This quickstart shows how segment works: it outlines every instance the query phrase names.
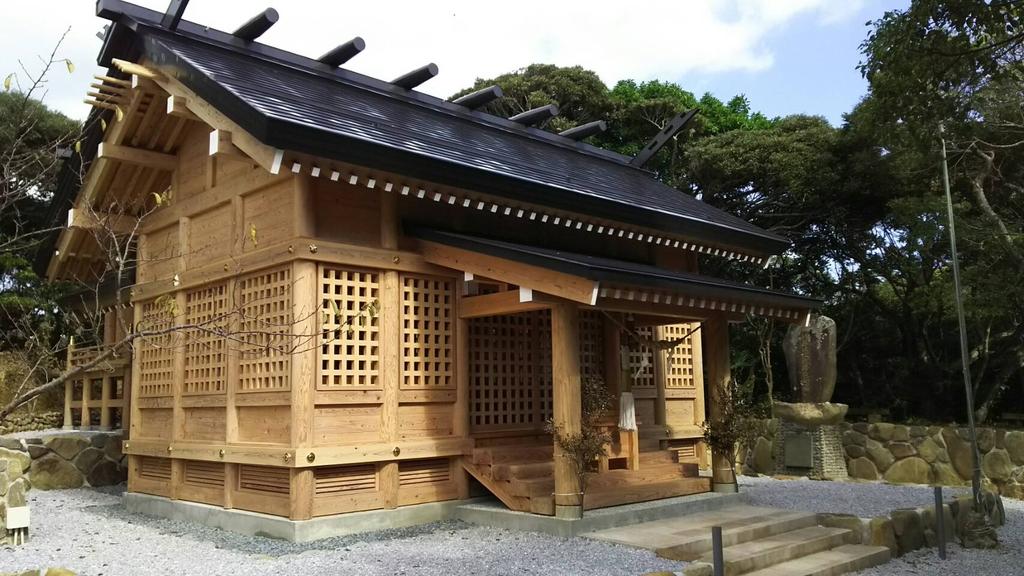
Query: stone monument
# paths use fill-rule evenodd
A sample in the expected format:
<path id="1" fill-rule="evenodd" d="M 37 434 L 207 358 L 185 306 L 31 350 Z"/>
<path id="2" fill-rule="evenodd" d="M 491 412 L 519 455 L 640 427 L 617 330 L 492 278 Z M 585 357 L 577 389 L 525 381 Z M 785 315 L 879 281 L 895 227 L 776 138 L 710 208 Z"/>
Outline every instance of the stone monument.
<path id="1" fill-rule="evenodd" d="M 836 381 L 836 326 L 833 320 L 824 316 L 815 316 L 805 325 L 793 325 L 784 338 L 784 350 L 790 382 L 798 403 L 774 402 L 774 415 L 780 420 L 779 433 L 775 443 L 776 472 L 784 474 L 805 474 L 812 478 L 833 480 L 848 478 L 843 450 L 841 424 L 848 409 L 848 405 L 831 403 Z"/>

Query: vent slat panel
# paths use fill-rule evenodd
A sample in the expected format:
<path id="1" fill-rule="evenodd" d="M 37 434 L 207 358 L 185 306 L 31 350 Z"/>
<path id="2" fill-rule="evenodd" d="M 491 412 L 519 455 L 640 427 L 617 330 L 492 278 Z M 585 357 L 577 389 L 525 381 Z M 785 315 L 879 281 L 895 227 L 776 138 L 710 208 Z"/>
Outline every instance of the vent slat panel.
<path id="1" fill-rule="evenodd" d="M 322 496 L 353 493 L 373 492 L 377 490 L 377 473 L 375 465 L 367 465 L 335 466 L 316 469 L 314 479 L 315 495 Z"/>

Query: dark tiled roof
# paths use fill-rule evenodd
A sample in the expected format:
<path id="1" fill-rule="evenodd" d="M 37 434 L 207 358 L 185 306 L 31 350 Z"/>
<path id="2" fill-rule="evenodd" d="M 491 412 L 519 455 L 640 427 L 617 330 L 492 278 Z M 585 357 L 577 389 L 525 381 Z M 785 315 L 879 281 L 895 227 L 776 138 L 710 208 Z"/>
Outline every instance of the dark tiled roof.
<path id="1" fill-rule="evenodd" d="M 582 277 L 598 282 L 673 290 L 695 296 L 731 299 L 765 305 L 802 309 L 816 308 L 822 304 L 820 300 L 786 292 L 777 291 L 692 273 L 672 271 L 655 266 L 568 252 L 433 229 L 406 227 L 405 233 L 414 237 L 455 247 L 528 264 Z"/>
<path id="2" fill-rule="evenodd" d="M 497 118 L 347 71 L 331 69 L 315 61 L 255 43 L 242 43 L 232 36 L 183 21 L 175 33 L 154 26 L 161 14 L 114 0 L 103 0 L 100 13 L 121 23 L 120 35 L 132 29 L 137 41 L 109 40 L 107 44 L 136 46 L 164 72 L 173 75 L 267 145 L 317 155 L 532 203 L 648 227 L 748 253 L 767 254 L 783 251 L 789 242 L 664 184 L 647 171 L 628 166 L 628 158 Z M 114 53 L 105 57 L 125 57 Z"/>

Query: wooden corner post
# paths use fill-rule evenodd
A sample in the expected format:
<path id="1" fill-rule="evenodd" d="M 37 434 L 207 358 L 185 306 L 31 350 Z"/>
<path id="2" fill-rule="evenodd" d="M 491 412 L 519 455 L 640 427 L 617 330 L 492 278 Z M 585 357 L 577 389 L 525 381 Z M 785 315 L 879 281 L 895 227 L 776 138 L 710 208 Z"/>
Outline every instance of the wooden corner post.
<path id="1" fill-rule="evenodd" d="M 709 420 L 713 423 L 722 419 L 724 403 L 729 401 L 731 386 L 731 376 L 729 356 L 729 341 L 728 322 L 723 316 L 717 315 L 705 319 L 701 325 L 704 365 L 707 376 L 706 386 L 708 390 L 709 408 Z M 732 454 L 725 454 L 712 451 L 712 487 L 714 492 L 735 492 L 737 488 L 736 478 L 731 465 Z"/>
<path id="2" fill-rule="evenodd" d="M 553 422 L 559 434 L 575 434 L 581 432 L 581 383 L 579 359 L 579 314 L 576 304 L 559 303 L 551 306 L 552 370 L 553 392 Z M 573 462 L 555 440 L 554 445 L 555 513 L 558 518 L 581 518 L 583 509 L 582 490 Z"/>

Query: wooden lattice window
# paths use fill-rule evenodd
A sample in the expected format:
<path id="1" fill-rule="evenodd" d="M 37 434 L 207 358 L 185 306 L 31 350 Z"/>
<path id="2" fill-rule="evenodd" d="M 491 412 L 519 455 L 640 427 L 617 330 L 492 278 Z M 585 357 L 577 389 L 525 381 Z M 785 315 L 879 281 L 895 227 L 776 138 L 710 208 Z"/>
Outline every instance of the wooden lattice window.
<path id="1" fill-rule="evenodd" d="M 449 482 L 451 478 L 451 465 L 449 459 L 432 459 L 428 460 L 421 460 L 403 461 L 399 463 L 399 486 L 407 486 L 421 484 L 433 484 Z"/>
<path id="2" fill-rule="evenodd" d="M 240 307 L 240 334 L 242 341 L 239 354 L 239 392 L 257 392 L 289 389 L 291 356 L 297 339 L 292 336 L 293 320 L 290 268 L 284 267 L 243 277 L 237 282 Z"/>
<path id="3" fill-rule="evenodd" d="M 579 313 L 579 341 L 580 353 L 579 360 L 581 377 L 604 378 L 604 340 L 603 315 L 600 311 L 586 310 Z"/>
<path id="4" fill-rule="evenodd" d="M 228 323 L 228 297 L 226 284 L 220 284 L 186 292 L 185 316 L 187 325 L 200 327 L 189 331 L 185 346 L 185 369 L 183 394 L 213 394 L 224 393 L 226 380 L 226 334 Z"/>
<path id="5" fill-rule="evenodd" d="M 551 370 L 550 315 L 545 311 L 472 319 L 469 323 L 469 340 L 471 395 L 471 423 L 474 431 L 538 429 L 551 414 Z"/>
<path id="6" fill-rule="evenodd" d="M 290 473 L 288 468 L 250 465 L 239 465 L 238 476 L 238 489 L 279 494 L 290 494 Z"/>
<path id="7" fill-rule="evenodd" d="M 202 486 L 223 487 L 225 478 L 224 464 L 219 462 L 213 462 L 186 460 L 184 464 L 184 483 Z"/>
<path id="8" fill-rule="evenodd" d="M 452 316 L 453 296 L 453 282 L 449 279 L 414 276 L 402 276 L 402 387 L 413 389 L 439 389 L 452 388 L 454 384 L 452 364 L 453 324 Z"/>
<path id="9" fill-rule="evenodd" d="M 372 464 L 333 466 L 314 469 L 314 493 L 318 496 L 326 496 L 373 492 L 377 492 L 377 482 L 376 465 Z"/>
<path id="10" fill-rule="evenodd" d="M 323 266 L 320 270 L 323 324 L 321 333 L 319 389 L 380 389 L 378 315 L 372 312 L 379 306 L 379 276 L 377 272 L 338 268 Z"/>
<path id="11" fill-rule="evenodd" d="M 667 370 L 665 385 L 666 389 L 677 388 L 694 388 L 696 384 L 694 378 L 693 335 L 691 331 L 697 326 L 694 324 L 665 325 L 662 329 L 663 340 L 672 341 L 685 337 L 684 341 L 666 352 Z"/>
<path id="12" fill-rule="evenodd" d="M 637 342 L 634 338 L 629 338 L 629 373 L 633 380 L 633 388 L 648 388 L 653 389 L 655 385 L 654 372 L 654 361 L 653 350 L 650 346 Z M 643 326 L 635 329 L 636 336 L 646 341 L 653 340 L 655 335 L 653 327 Z"/>
<path id="13" fill-rule="evenodd" d="M 178 341 L 176 332 L 141 338 L 137 346 L 139 361 L 139 397 L 164 397 L 173 395 L 175 346 Z M 174 326 L 174 300 L 173 296 L 156 299 L 142 304 L 140 329 L 147 331 L 157 331 L 169 329 Z"/>
<path id="14" fill-rule="evenodd" d="M 154 480 L 167 481 L 171 479 L 171 460 L 167 458 L 141 456 L 139 459 L 138 475 L 143 478 Z"/>

